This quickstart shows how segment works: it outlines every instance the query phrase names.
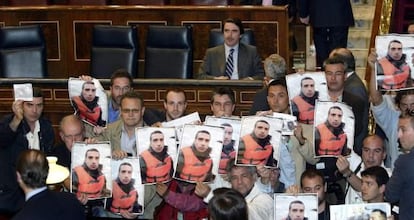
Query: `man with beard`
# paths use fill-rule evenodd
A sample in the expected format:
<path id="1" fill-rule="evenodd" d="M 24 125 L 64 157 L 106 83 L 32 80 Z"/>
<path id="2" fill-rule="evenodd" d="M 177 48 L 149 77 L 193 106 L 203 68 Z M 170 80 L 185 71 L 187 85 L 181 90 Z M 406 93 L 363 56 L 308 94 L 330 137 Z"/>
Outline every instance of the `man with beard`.
<path id="1" fill-rule="evenodd" d="M 98 198 L 105 197 L 110 195 L 109 189 L 106 189 L 106 180 L 104 175 L 102 172 L 102 166 L 103 165 L 99 164 L 100 154 L 98 150 L 94 148 L 86 150 L 85 156 L 85 160 L 83 164 L 74 168 L 72 174 L 72 190 L 77 196 L 79 198 L 84 194 L 86 194 L 88 198 Z"/>
<path id="2" fill-rule="evenodd" d="M 72 99 L 74 108 L 76 109 L 76 114 L 83 120 L 92 124 L 104 127 L 106 125 L 106 121 L 102 119 L 102 110 L 98 103 L 99 98 L 96 94 L 96 88 L 93 81 L 85 81 L 82 86 L 82 91 L 80 96 L 74 96 Z"/>
<path id="3" fill-rule="evenodd" d="M 342 122 L 343 113 L 342 109 L 338 106 L 332 106 L 328 111 L 328 117 L 327 121 L 323 123 L 318 125 L 315 130 L 315 153 L 317 156 L 328 155 L 338 156 L 341 155 L 347 155 L 350 153 L 350 149 L 347 148 L 347 138 L 346 134 L 344 130 L 345 123 Z"/>
<path id="4" fill-rule="evenodd" d="M 112 185 L 113 189 L 112 201 L 110 203 L 110 208 L 111 212 L 115 213 L 119 213 L 125 218 L 136 218 L 138 213 L 142 212 L 142 207 L 138 203 L 138 192 L 134 187 L 135 181 L 132 177 L 133 168 L 131 164 L 126 162 L 120 164 L 119 169 L 118 178 L 114 180 Z"/>
<path id="5" fill-rule="evenodd" d="M 219 166 L 219 174 L 227 174 L 226 170 L 227 164 L 230 159 L 234 159 L 236 154 L 235 152 L 234 145 L 235 141 L 233 140 L 232 139 L 233 132 L 233 128 L 231 124 L 227 123 L 224 123 L 220 125 L 224 127 L 224 134 L 223 145 Z"/>
<path id="6" fill-rule="evenodd" d="M 168 153 L 168 146 L 164 146 L 164 136 L 162 132 L 157 130 L 150 133 L 150 145 L 149 149 L 145 150 L 140 154 L 140 158 L 141 174 L 142 183 L 148 183 L 165 182 L 170 180 L 173 172 L 172 165 L 172 161 L 171 157 Z"/>
<path id="7" fill-rule="evenodd" d="M 297 117 L 298 121 L 305 124 L 313 124 L 314 118 L 315 101 L 318 99 L 319 94 L 315 89 L 315 81 L 310 77 L 304 77 L 301 81 L 301 91 L 299 95 L 295 96 L 292 100 L 292 111 L 293 115 Z"/>
<path id="8" fill-rule="evenodd" d="M 289 210 L 288 217 L 283 220 L 306 220 L 309 218 L 305 217 L 304 218 L 305 210 L 305 206 L 303 202 L 299 200 L 295 200 L 295 201 L 290 202 L 289 206 Z"/>
<path id="9" fill-rule="evenodd" d="M 412 84 L 412 80 L 410 77 L 410 69 L 406 61 L 406 54 L 402 54 L 402 43 L 397 40 L 391 40 L 388 46 L 388 51 L 386 57 L 381 58 L 378 62 L 377 68 L 378 78 L 382 80 L 381 89 L 399 89 L 404 88 Z"/>
<path id="10" fill-rule="evenodd" d="M 269 130 L 270 126 L 268 122 L 264 120 L 259 120 L 255 123 L 253 132 L 242 137 L 239 146 L 238 159 L 237 163 L 243 164 L 262 165 L 271 166 L 273 159 L 273 147 L 270 142 L 271 137 L 269 134 Z"/>
<path id="11" fill-rule="evenodd" d="M 213 176 L 212 171 L 213 164 L 212 160 L 210 156 L 211 149 L 209 146 L 210 139 L 211 137 L 209 132 L 205 130 L 201 130 L 196 133 L 194 142 L 192 146 L 182 148 L 179 154 L 176 173 L 176 177 L 185 180 L 191 181 L 208 182 L 213 180 Z"/>
<path id="12" fill-rule="evenodd" d="M 258 54 L 256 47 L 240 43 L 241 34 L 244 34 L 244 29 L 241 20 L 237 18 L 230 18 L 225 20 L 222 29 L 224 37 L 224 44 L 208 49 L 204 58 L 203 62 L 200 66 L 197 76 L 198 79 L 208 79 L 231 80 L 252 80 L 254 79 L 259 80 L 263 79 L 264 74 L 263 67 L 260 56 Z"/>

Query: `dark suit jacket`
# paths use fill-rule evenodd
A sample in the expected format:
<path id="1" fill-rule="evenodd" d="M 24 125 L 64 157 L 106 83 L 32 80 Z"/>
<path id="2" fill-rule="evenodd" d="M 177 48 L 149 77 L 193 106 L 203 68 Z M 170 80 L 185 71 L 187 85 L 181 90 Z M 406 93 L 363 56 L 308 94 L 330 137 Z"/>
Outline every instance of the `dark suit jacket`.
<path id="1" fill-rule="evenodd" d="M 46 190 L 35 195 L 28 200 L 21 211 L 17 213 L 13 220 L 73 220 L 79 220 L 86 219 L 83 206 L 81 204 L 74 195 L 69 193 L 63 192 L 57 192 Z"/>
<path id="2" fill-rule="evenodd" d="M 0 123 L 0 201 L 0 212 L 15 212 L 19 210 L 24 203 L 24 194 L 17 182 L 16 172 L 15 168 L 18 155 L 23 151 L 28 149 L 28 143 L 26 135 L 30 130 L 29 126 L 25 120 L 22 121 L 15 132 L 10 129 L 9 124 L 14 115 L 6 115 Z M 49 153 L 53 147 L 54 139 L 54 130 L 49 120 L 41 117 L 39 120 L 40 126 L 39 138 L 40 144 L 40 150 L 47 154 Z"/>
<path id="3" fill-rule="evenodd" d="M 368 134 L 368 111 L 367 107 L 362 99 L 344 90 L 343 95 L 343 102 L 352 107 L 352 110 L 354 114 L 355 118 L 355 123 L 354 144 L 353 149 L 357 154 L 361 155 L 362 153 L 362 146 L 363 140 Z"/>
<path id="4" fill-rule="evenodd" d="M 302 19 L 310 15 L 310 22 L 313 27 L 331 27 L 350 26 L 354 26 L 354 20 L 350 0 L 298 0 L 299 11 L 299 15 Z"/>
<path id="5" fill-rule="evenodd" d="M 255 94 L 252 106 L 249 112 L 249 115 L 254 115 L 259 111 L 265 111 L 270 110 L 267 99 L 268 92 L 268 88 L 266 87 L 260 90 Z"/>
<path id="6" fill-rule="evenodd" d="M 238 51 L 238 68 L 239 80 L 247 77 L 251 77 L 258 80 L 263 80 L 264 74 L 263 65 L 261 59 L 258 54 L 256 47 L 240 43 Z M 226 60 L 225 53 L 225 49 L 224 44 L 213 48 L 209 48 L 206 52 L 203 63 L 200 66 L 198 73 L 198 79 L 212 79 L 216 76 L 223 76 L 225 73 Z"/>

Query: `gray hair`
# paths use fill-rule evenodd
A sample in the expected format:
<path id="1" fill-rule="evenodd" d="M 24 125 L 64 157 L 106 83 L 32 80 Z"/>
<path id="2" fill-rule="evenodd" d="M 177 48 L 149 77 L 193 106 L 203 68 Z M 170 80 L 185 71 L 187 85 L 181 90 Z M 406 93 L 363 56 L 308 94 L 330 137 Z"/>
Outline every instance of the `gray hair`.
<path id="1" fill-rule="evenodd" d="M 265 75 L 274 79 L 284 78 L 286 74 L 286 62 L 284 58 L 277 54 L 271 54 L 270 56 L 265 59 L 264 64 Z"/>

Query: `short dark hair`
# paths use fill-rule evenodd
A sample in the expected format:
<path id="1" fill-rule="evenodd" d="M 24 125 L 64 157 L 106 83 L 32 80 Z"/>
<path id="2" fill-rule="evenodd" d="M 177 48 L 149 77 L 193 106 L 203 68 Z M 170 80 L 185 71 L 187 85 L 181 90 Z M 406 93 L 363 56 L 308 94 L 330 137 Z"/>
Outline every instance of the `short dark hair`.
<path id="1" fill-rule="evenodd" d="M 332 56 L 334 57 L 330 57 L 325 60 L 323 64 L 324 69 L 326 68 L 326 64 L 327 65 L 342 64 L 344 67 L 345 72 L 348 68 L 348 67 L 347 63 L 343 60 L 344 59 L 337 56 Z"/>
<path id="2" fill-rule="evenodd" d="M 110 82 L 110 86 L 114 85 L 113 84 L 115 79 L 120 78 L 127 78 L 129 82 L 130 86 L 132 86 L 133 82 L 133 80 L 129 72 L 125 69 L 118 69 L 116 70 L 115 70 L 111 76 Z"/>
<path id="3" fill-rule="evenodd" d="M 99 149 L 93 148 L 88 149 L 85 153 L 85 158 L 86 158 L 88 153 L 91 152 L 96 152 L 101 153 L 97 150 Z"/>
<path id="4" fill-rule="evenodd" d="M 225 23 L 232 23 L 239 27 L 240 34 L 244 34 L 244 28 L 242 22 L 239 18 L 226 18 L 228 19 L 224 20 L 222 28 L 222 32 L 224 32 L 224 29 Z"/>
<path id="5" fill-rule="evenodd" d="M 325 185 L 325 181 L 324 174 L 320 171 L 312 168 L 310 169 L 306 169 L 301 175 L 300 182 L 302 189 L 303 187 L 303 180 L 306 178 L 313 179 L 319 177 L 322 181 L 322 185 Z"/>
<path id="6" fill-rule="evenodd" d="M 390 47 L 392 42 L 393 43 L 397 43 L 402 45 L 402 42 L 396 39 L 392 40 L 391 40 L 388 45 L 388 50 Z"/>
<path id="7" fill-rule="evenodd" d="M 215 89 L 212 92 L 211 101 L 211 105 L 214 101 L 214 97 L 217 95 L 221 96 L 225 95 L 229 96 L 229 97 L 232 102 L 232 104 L 233 104 L 237 103 L 235 101 L 234 91 L 231 88 L 227 87 L 219 87 Z"/>
<path id="8" fill-rule="evenodd" d="M 344 48 L 338 48 L 333 50 L 333 56 L 343 60 L 347 67 L 345 70 L 346 72 L 350 72 L 355 71 L 356 64 L 355 63 L 355 58 L 351 50 Z"/>
<path id="9" fill-rule="evenodd" d="M 32 150 L 26 150 L 21 152 L 17 160 L 16 170 L 20 175 L 23 183 L 29 187 L 34 189 L 46 186 L 46 180 L 48 175 L 49 167 L 48 162 L 44 153 L 38 150 L 30 149 Z"/>
<path id="10" fill-rule="evenodd" d="M 134 91 L 131 91 L 127 92 L 123 95 L 122 96 L 120 101 L 121 105 L 122 108 L 122 103 L 124 99 L 128 98 L 132 99 L 136 99 L 140 101 L 141 107 L 141 108 L 144 107 L 144 99 L 141 93 Z"/>
<path id="11" fill-rule="evenodd" d="M 395 102 L 398 107 L 399 107 L 401 100 L 406 96 L 410 95 L 414 95 L 414 89 L 410 89 L 406 90 L 402 90 L 398 91 L 395 97 Z"/>
<path id="12" fill-rule="evenodd" d="M 280 79 L 275 79 L 270 82 L 268 86 L 269 89 L 272 86 L 282 86 L 287 90 L 286 80 L 283 78 L 278 78 Z"/>
<path id="13" fill-rule="evenodd" d="M 235 219 L 240 220 L 248 220 L 248 207 L 246 202 L 242 194 L 234 189 L 226 188 L 218 188 L 213 191 L 214 196 L 212 198 L 209 202 L 208 207 L 210 219 L 215 220 L 231 220 Z"/>
<path id="14" fill-rule="evenodd" d="M 382 167 L 378 166 L 374 166 L 366 169 L 361 172 L 361 177 L 369 177 L 374 178 L 379 187 L 388 183 L 389 177 L 387 171 Z"/>
<path id="15" fill-rule="evenodd" d="M 200 133 L 204 133 L 209 135 L 210 136 L 211 136 L 210 132 L 206 130 L 200 130 L 196 132 L 195 136 L 197 139 L 197 137 Z"/>
<path id="16" fill-rule="evenodd" d="M 332 109 L 336 109 L 341 111 L 342 112 L 344 111 L 338 106 L 331 106 L 328 111 L 328 116 L 329 114 L 330 113 Z"/>
<path id="17" fill-rule="evenodd" d="M 152 135 L 157 134 L 162 134 L 163 136 L 163 134 L 160 130 L 156 130 L 152 132 L 151 131 L 150 138 L 150 142 L 152 139 Z"/>
<path id="18" fill-rule="evenodd" d="M 131 166 L 129 167 L 133 168 L 132 164 L 128 162 L 124 162 L 120 164 L 119 167 L 118 172 L 120 172 L 121 168 L 121 167 L 126 165 L 127 166 Z"/>
<path id="19" fill-rule="evenodd" d="M 302 201 L 298 200 L 293 200 L 295 201 L 291 201 L 289 205 L 289 211 L 291 208 L 292 204 L 300 204 L 304 205 L 304 203 Z"/>
<path id="20" fill-rule="evenodd" d="M 187 102 L 187 98 L 185 92 L 182 88 L 171 88 L 167 90 L 165 94 L 164 101 L 166 104 L 167 100 L 167 95 L 171 92 L 180 93 L 184 94 L 185 102 Z"/>
<path id="21" fill-rule="evenodd" d="M 43 94 L 41 88 L 39 87 L 32 87 L 33 93 L 33 97 L 39 98 L 39 97 L 43 98 Z"/>
<path id="22" fill-rule="evenodd" d="M 316 81 L 311 77 L 307 77 L 309 76 L 305 77 L 301 79 L 301 83 L 300 84 L 302 88 L 303 85 L 303 81 L 308 80 Z"/>

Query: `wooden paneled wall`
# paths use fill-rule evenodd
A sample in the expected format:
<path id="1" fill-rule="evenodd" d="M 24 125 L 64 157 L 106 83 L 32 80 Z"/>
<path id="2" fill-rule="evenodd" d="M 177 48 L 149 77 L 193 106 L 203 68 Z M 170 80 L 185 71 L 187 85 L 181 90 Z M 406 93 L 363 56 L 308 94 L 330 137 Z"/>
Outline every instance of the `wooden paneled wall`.
<path id="1" fill-rule="evenodd" d="M 208 45 L 208 33 L 211 28 L 221 28 L 223 20 L 229 17 L 239 17 L 243 22 L 245 27 L 252 28 L 255 35 L 257 47 L 262 59 L 273 53 L 278 53 L 285 58 L 289 57 L 287 8 L 274 6 L 270 7 L 249 6 L 133 6 L 50 6 L 46 7 L 0 7 L 0 26 L 12 26 L 36 24 L 42 24 L 47 42 L 48 69 L 50 78 L 66 78 L 89 73 L 90 52 L 92 36 L 92 27 L 97 24 L 120 25 L 137 25 L 139 38 L 139 76 L 143 78 L 143 72 L 145 53 L 146 34 L 149 25 L 193 25 L 194 50 L 194 73 L 198 70 L 199 65 L 203 58 Z"/>

